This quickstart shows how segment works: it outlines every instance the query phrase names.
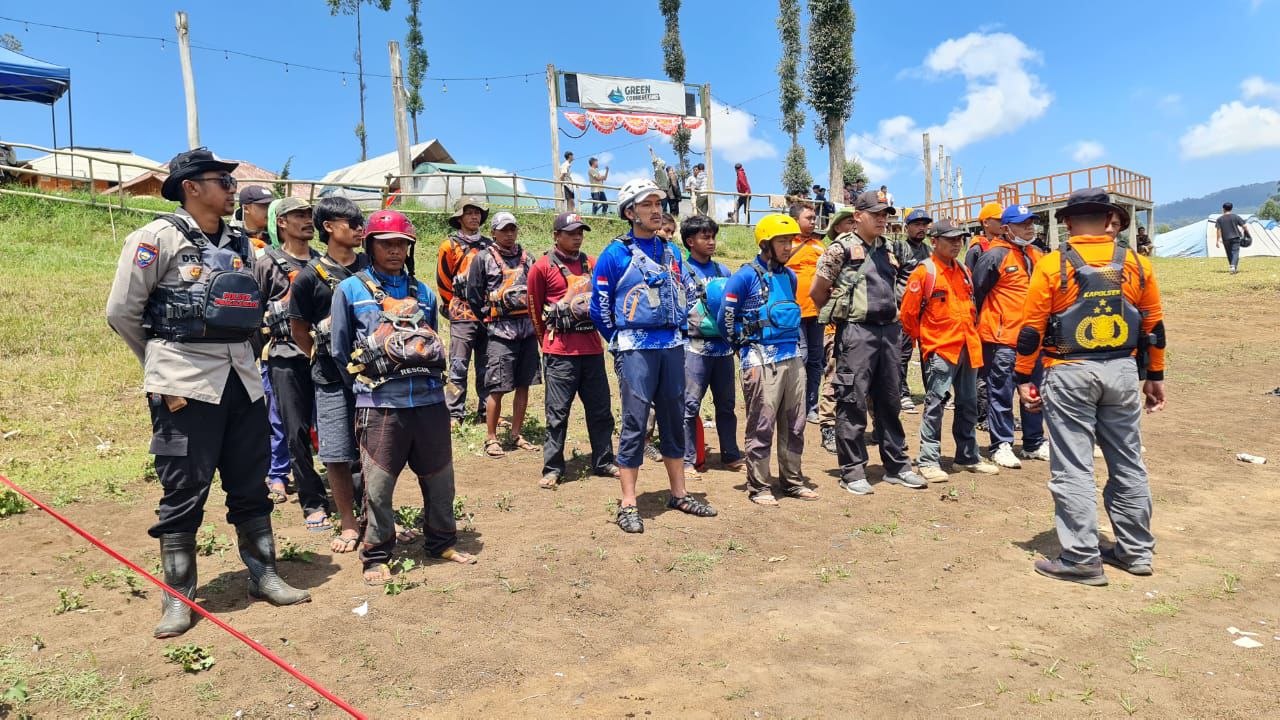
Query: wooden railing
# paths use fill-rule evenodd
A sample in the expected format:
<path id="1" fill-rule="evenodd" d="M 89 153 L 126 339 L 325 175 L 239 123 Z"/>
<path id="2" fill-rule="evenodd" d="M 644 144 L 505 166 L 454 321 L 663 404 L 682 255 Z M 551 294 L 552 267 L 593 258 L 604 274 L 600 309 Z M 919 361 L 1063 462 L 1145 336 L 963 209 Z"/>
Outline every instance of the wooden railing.
<path id="1" fill-rule="evenodd" d="M 946 217 L 962 223 L 975 222 L 983 204 L 994 201 L 1006 206 L 1015 204 L 1038 205 L 1064 201 L 1074 191 L 1090 187 L 1100 187 L 1122 199 L 1151 203 L 1151 182 L 1149 177 L 1136 172 L 1110 165 L 1103 165 L 1038 177 L 1001 185 L 996 192 L 934 202 L 925 206 L 926 212 L 936 219 Z"/>

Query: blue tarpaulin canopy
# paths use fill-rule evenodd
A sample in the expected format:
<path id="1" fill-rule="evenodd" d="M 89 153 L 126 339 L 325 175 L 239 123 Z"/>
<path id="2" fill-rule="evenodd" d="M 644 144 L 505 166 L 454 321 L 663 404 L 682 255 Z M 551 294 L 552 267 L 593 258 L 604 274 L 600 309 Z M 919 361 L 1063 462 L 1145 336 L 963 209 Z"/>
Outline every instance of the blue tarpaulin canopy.
<path id="1" fill-rule="evenodd" d="M 9 100 L 35 102 L 40 104 L 53 105 L 70 87 L 70 69 L 58 66 L 5 49 L 0 48 L 0 100 Z"/>

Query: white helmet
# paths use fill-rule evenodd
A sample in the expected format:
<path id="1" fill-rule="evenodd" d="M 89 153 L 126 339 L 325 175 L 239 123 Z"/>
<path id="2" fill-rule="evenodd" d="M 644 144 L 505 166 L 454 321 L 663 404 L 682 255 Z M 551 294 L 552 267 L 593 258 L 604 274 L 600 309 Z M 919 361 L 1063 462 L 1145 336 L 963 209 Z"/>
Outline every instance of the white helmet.
<path id="1" fill-rule="evenodd" d="M 665 197 L 665 193 L 653 182 L 647 179 L 637 179 L 628 182 L 621 188 L 618 194 L 618 208 L 619 216 L 625 219 L 624 210 L 650 194 Z"/>

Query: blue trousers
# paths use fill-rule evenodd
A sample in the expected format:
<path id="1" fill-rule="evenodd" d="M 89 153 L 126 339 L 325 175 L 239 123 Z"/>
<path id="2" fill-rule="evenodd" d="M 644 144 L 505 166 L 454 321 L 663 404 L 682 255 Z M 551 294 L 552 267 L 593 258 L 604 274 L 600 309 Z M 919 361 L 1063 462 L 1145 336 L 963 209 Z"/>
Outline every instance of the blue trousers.
<path id="1" fill-rule="evenodd" d="M 817 411 L 820 387 L 825 368 L 824 339 L 824 327 L 814 316 L 801 319 L 801 347 L 805 368 L 805 414 Z"/>
<path id="2" fill-rule="evenodd" d="M 290 475 L 291 458 L 288 444 L 285 437 L 284 426 L 269 378 L 267 363 L 262 363 L 260 369 L 268 413 L 268 419 L 270 430 L 270 464 L 268 474 L 268 480 L 284 483 Z"/>
<path id="3" fill-rule="evenodd" d="M 659 449 L 664 458 L 683 458 L 685 454 L 683 425 L 685 384 L 684 346 L 664 349 L 619 351 L 615 353 L 615 373 L 618 380 L 622 414 L 622 423 L 616 462 L 622 468 L 638 468 L 642 465 L 646 428 L 651 406 L 655 416 L 660 437 Z"/>
<path id="4" fill-rule="evenodd" d="M 684 411 L 685 465 L 695 465 L 697 453 L 697 428 L 701 421 L 700 412 L 702 401 L 709 388 L 712 395 L 721 461 L 725 463 L 736 461 L 742 457 L 737 440 L 737 418 L 735 412 L 736 393 L 735 386 L 735 364 L 733 355 L 709 356 L 689 352 L 685 353 L 685 384 Z"/>
<path id="5" fill-rule="evenodd" d="M 1013 412 L 1017 393 L 1014 378 L 1014 368 L 1016 360 L 1016 349 L 1011 347 L 983 342 L 988 397 L 987 418 L 990 446 L 993 451 L 1001 443 L 1013 443 L 1015 430 Z M 1024 450 L 1035 451 L 1045 440 L 1042 413 L 1030 412 L 1023 406 L 1020 411 Z M 1037 361 L 1032 377 L 1037 386 L 1042 385 L 1043 366 Z"/>

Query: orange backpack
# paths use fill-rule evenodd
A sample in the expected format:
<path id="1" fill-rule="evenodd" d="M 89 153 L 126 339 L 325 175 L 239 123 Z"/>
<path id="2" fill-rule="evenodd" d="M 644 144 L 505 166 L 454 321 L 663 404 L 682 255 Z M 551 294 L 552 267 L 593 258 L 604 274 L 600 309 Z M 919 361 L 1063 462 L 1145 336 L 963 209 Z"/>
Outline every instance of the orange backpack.
<path id="1" fill-rule="evenodd" d="M 498 287 L 487 295 L 488 320 L 510 317 L 527 316 L 529 312 L 528 305 L 528 272 L 531 262 L 529 255 L 522 248 L 518 263 L 515 267 L 511 267 L 495 245 L 490 245 L 489 251 L 503 275 Z"/>
<path id="2" fill-rule="evenodd" d="M 453 295 L 449 303 L 448 312 L 451 321 L 475 321 L 479 319 L 472 310 L 466 299 L 466 291 L 467 279 L 471 263 L 481 251 L 491 246 L 491 241 L 482 236 L 482 240 L 475 244 L 463 244 L 455 235 L 451 235 L 449 239 L 454 244 L 461 256 L 453 276 Z"/>
<path id="3" fill-rule="evenodd" d="M 542 310 L 544 323 L 554 332 L 589 332 L 595 330 L 589 311 L 592 290 L 591 281 L 591 265 L 585 254 L 580 254 L 583 270 L 583 274 L 574 275 L 552 250 L 548 254 L 550 262 L 556 266 L 566 283 L 566 291 L 560 299 L 554 302 L 548 302 Z"/>

